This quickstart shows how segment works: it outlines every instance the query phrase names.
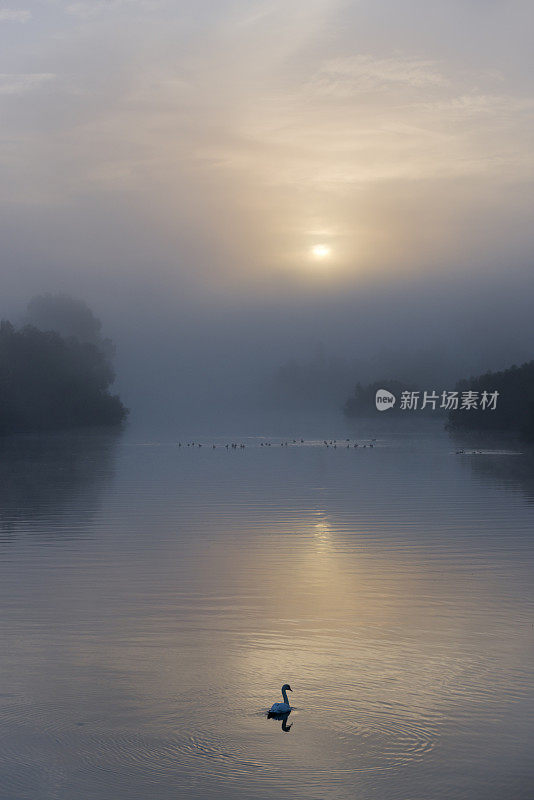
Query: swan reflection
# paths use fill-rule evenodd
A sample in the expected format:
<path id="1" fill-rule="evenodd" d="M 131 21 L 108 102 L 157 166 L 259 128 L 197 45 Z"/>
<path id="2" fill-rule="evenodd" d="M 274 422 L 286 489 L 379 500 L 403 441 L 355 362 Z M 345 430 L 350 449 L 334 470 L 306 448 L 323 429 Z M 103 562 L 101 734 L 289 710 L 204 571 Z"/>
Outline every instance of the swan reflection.
<path id="1" fill-rule="evenodd" d="M 278 720 L 282 722 L 281 729 L 285 732 L 289 732 L 292 726 L 293 725 L 287 725 L 287 721 L 290 714 L 291 714 L 291 710 L 283 713 L 279 713 L 270 711 L 266 714 L 268 719 L 273 719 Z"/>

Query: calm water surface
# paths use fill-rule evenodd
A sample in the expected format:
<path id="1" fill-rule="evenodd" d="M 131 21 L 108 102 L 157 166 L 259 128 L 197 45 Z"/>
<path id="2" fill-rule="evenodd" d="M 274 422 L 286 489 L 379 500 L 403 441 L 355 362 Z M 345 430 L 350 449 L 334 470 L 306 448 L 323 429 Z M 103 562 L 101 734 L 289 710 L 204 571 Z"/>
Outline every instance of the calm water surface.
<path id="1" fill-rule="evenodd" d="M 330 432 L 280 448 L 280 437 L 241 437 L 248 447 L 233 451 L 198 436 L 204 447 L 178 447 L 174 437 L 87 435 L 8 439 L 0 445 L 0 569 L 1 573 L 0 800 L 175 800 L 179 798 L 317 798 L 347 800 L 531 800 L 533 796 L 534 672 L 534 462 L 530 452 L 477 442 L 478 453 L 456 454 L 457 444 L 437 424 L 414 431 L 361 429 L 341 435 L 359 438 L 360 448 L 326 447 L 321 442 Z M 285 681 L 292 685 L 294 709 L 286 724 L 265 717 Z M 375 447 L 361 447 L 376 436 Z"/>

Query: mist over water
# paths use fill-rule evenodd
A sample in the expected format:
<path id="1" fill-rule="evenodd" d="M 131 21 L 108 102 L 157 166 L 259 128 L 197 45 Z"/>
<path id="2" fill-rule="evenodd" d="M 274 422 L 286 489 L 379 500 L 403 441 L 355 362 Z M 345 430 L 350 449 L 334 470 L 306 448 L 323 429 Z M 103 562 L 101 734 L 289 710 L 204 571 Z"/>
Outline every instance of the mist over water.
<path id="1" fill-rule="evenodd" d="M 341 412 L 356 383 L 395 382 L 422 390 L 453 390 L 458 380 L 530 361 L 533 354 L 533 4 L 526 2 L 283 0 L 57 0 L 0 7 L 0 260 L 2 341 L 0 351 L 0 630 L 0 800 L 132 800 L 313 798 L 319 800 L 529 800 L 534 796 L 533 569 L 534 457 L 532 447 L 509 436 L 446 432 L 443 417 L 390 413 L 349 420 Z M 31 434 L 26 430 L 122 421 L 131 409 L 125 429 Z M 294 709 L 285 721 L 265 716 L 287 682 Z M 502 407 L 523 415 L 506 423 L 525 432 L 531 394 Z M 502 383 L 521 392 L 527 369 Z M 18 330 L 27 321 L 41 330 Z"/>
<path id="2" fill-rule="evenodd" d="M 337 448 L 326 448 L 315 431 L 298 430 L 304 440 L 282 447 L 272 430 L 241 437 L 246 449 L 226 450 L 227 436 L 196 438 L 196 446 L 130 428 L 121 436 L 24 437 L 2 447 L 1 462 L 12 478 L 2 488 L 1 548 L 2 656 L 3 691 L 0 700 L 1 797 L 6 800 L 91 798 L 266 797 L 282 792 L 289 797 L 396 799 L 411 796 L 528 800 L 534 781 L 530 751 L 534 714 L 532 671 L 532 459 L 521 448 L 487 440 L 484 454 L 459 456 L 440 423 L 430 420 L 415 426 L 376 422 L 336 429 Z M 293 687 L 288 732 L 264 714 L 286 681 Z M 480 441 L 460 440 L 465 448 L 482 449 Z"/>
<path id="3" fill-rule="evenodd" d="M 311 417 L 315 413 L 337 415 L 357 382 L 396 379 L 428 389 L 443 387 L 452 389 L 460 378 L 529 361 L 534 345 L 530 311 L 531 279 L 524 273 L 506 285 L 497 277 L 482 285 L 471 277 L 403 284 L 392 280 L 386 288 L 348 292 L 343 296 L 327 292 L 319 297 L 288 295 L 260 298 L 244 294 L 240 297 L 195 292 L 186 302 L 170 288 L 165 298 L 159 289 L 140 291 L 134 303 L 114 298 L 112 307 L 98 293 L 90 304 L 104 322 L 103 329 L 116 343 L 117 389 L 132 412 L 134 424 L 162 423 L 172 429 L 175 425 L 212 426 L 215 418 L 224 429 L 225 418 L 254 417 L 258 425 L 297 410 Z M 277 386 L 279 368 L 293 361 L 299 366 L 315 368 L 316 378 L 309 391 L 297 393 L 292 386 Z"/>

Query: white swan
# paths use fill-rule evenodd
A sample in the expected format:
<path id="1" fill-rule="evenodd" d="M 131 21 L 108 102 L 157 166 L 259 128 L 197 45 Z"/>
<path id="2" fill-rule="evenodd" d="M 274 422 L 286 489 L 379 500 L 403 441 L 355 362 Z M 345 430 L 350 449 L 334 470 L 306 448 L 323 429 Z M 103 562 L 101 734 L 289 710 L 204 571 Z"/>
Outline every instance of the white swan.
<path id="1" fill-rule="evenodd" d="M 269 713 L 276 714 L 283 714 L 287 713 L 292 709 L 288 701 L 287 690 L 292 691 L 289 684 L 284 684 L 281 689 L 282 694 L 284 702 L 282 703 L 274 703 L 271 708 Z"/>

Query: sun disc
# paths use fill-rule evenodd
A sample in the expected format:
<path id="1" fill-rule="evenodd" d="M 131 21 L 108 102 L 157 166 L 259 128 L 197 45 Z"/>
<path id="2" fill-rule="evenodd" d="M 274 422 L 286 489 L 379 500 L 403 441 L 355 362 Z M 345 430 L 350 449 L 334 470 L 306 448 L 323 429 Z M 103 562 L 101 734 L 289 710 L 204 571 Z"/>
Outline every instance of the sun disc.
<path id="1" fill-rule="evenodd" d="M 315 244 L 311 249 L 313 256 L 318 259 L 323 259 L 329 256 L 331 252 L 331 248 L 327 245 L 323 244 Z"/>

